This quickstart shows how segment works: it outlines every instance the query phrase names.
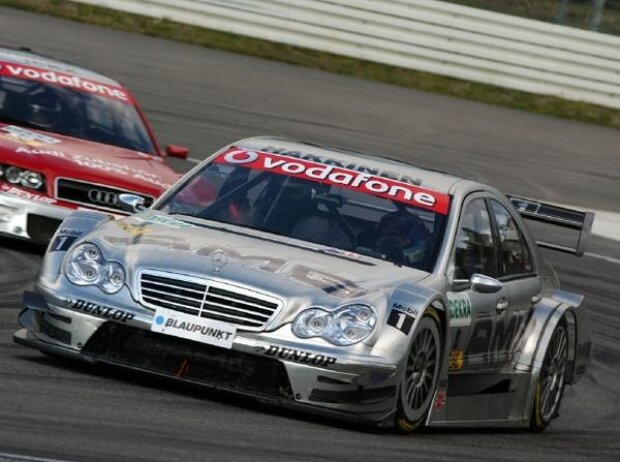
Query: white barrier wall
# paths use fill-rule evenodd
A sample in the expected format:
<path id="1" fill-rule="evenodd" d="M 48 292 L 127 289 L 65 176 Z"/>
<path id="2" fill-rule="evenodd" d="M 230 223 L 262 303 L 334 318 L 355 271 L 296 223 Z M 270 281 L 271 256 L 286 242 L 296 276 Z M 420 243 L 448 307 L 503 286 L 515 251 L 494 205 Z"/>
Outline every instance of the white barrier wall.
<path id="1" fill-rule="evenodd" d="M 431 0 L 77 0 L 81 2 L 174 21 L 372 61 L 536 93 L 589 102 L 620 109 L 620 37 L 582 30 Z"/>

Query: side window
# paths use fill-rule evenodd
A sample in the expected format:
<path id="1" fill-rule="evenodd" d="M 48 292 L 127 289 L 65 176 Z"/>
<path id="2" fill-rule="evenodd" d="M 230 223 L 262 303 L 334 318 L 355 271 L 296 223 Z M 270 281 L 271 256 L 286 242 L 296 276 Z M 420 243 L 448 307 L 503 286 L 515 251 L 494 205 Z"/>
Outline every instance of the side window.
<path id="1" fill-rule="evenodd" d="M 495 200 L 491 200 L 491 204 L 498 230 L 497 228 L 499 239 L 500 259 L 499 263 L 501 274 L 506 276 L 531 273 L 533 270 L 530 253 L 522 233 L 518 227 L 517 224 L 505 207 Z"/>
<path id="2" fill-rule="evenodd" d="M 454 279 L 468 279 L 475 273 L 483 274 L 492 277 L 497 277 L 495 258 L 495 251 L 489 214 L 487 209 L 485 200 L 481 198 L 471 201 L 464 210 L 459 231 L 457 236 L 455 252 L 455 268 Z"/>

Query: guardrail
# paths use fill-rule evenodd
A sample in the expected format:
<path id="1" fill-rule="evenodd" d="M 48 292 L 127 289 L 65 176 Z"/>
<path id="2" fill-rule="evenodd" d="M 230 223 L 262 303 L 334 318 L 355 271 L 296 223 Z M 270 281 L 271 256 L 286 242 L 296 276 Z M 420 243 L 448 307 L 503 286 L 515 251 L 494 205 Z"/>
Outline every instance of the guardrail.
<path id="1" fill-rule="evenodd" d="M 174 21 L 362 59 L 520 90 L 598 104 L 620 109 L 620 37 L 592 32 L 431 0 L 113 0 L 76 0 L 81 2 Z"/>

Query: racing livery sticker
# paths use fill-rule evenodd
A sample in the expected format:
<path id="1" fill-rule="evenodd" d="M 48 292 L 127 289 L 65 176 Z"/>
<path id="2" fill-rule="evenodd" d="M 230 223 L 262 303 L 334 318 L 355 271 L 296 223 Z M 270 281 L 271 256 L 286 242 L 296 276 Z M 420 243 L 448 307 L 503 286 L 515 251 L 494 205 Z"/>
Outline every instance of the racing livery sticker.
<path id="1" fill-rule="evenodd" d="M 123 309 L 104 306 L 96 303 L 87 301 L 80 299 L 66 299 L 65 302 L 68 306 L 76 310 L 85 312 L 86 313 L 104 318 L 112 319 L 124 323 L 126 323 L 134 318 L 134 314 Z"/>
<path id="2" fill-rule="evenodd" d="M 125 245 L 123 246 L 134 245 L 156 247 L 164 249 L 180 251 L 189 251 L 190 247 L 190 241 L 186 239 L 173 237 L 168 235 L 156 235 L 144 232 L 146 233 L 134 235 L 129 237 L 103 236 L 103 239 L 113 245 Z"/>
<path id="3" fill-rule="evenodd" d="M 450 308 L 450 318 L 451 316 L 450 325 L 452 327 L 466 327 L 470 325 L 471 321 L 471 302 L 469 296 L 465 293 L 448 292 L 447 296 Z"/>
<path id="4" fill-rule="evenodd" d="M 66 159 L 84 168 L 116 174 L 147 182 L 165 189 L 172 185 L 162 182 L 158 176 L 151 172 L 129 166 L 128 165 L 99 158 L 86 156 L 82 154 L 64 152 L 59 150 L 37 149 L 23 147 L 18 147 L 15 152 L 19 154 L 38 155 L 46 155 L 54 157 Z M 32 145 L 31 143 L 26 143 L 25 139 L 20 142 Z M 32 132 L 35 136 L 39 134 Z"/>
<path id="5" fill-rule="evenodd" d="M 131 98 L 127 92 L 121 88 L 60 72 L 17 63 L 4 62 L 0 62 L 0 76 L 30 80 L 59 86 L 116 100 L 124 103 L 131 104 L 132 102 Z"/>
<path id="6" fill-rule="evenodd" d="M 329 367 L 329 365 L 336 363 L 337 359 L 335 357 L 298 350 L 291 348 L 282 347 L 273 345 L 269 345 L 268 349 L 261 346 L 256 346 L 255 350 L 262 353 L 267 356 L 277 357 L 284 360 L 291 361 L 303 364 L 309 364 L 321 367 Z"/>
<path id="7" fill-rule="evenodd" d="M 309 286 L 315 287 L 322 290 L 326 293 L 331 296 L 342 298 L 351 298 L 363 295 L 366 292 L 354 282 L 338 275 L 333 274 L 311 268 L 304 265 L 296 265 L 289 271 L 289 278 Z"/>
<path id="8" fill-rule="evenodd" d="M 13 125 L 7 125 L 0 127 L 0 137 L 16 142 L 28 145 L 34 147 L 59 143 L 59 139 L 20 127 Z"/>
<path id="9" fill-rule="evenodd" d="M 446 393 L 446 389 L 442 387 L 443 388 L 438 388 L 433 404 L 434 410 L 438 411 L 444 408 L 446 404 L 446 400 L 447 398 Z"/>
<path id="10" fill-rule="evenodd" d="M 152 331 L 200 342 L 228 349 L 232 348 L 235 335 L 236 335 L 236 327 L 228 323 L 200 317 L 162 308 L 157 308 L 151 326 Z"/>
<path id="11" fill-rule="evenodd" d="M 462 368 L 464 363 L 464 352 L 461 350 L 452 350 L 449 354 L 449 370 L 458 370 Z"/>
<path id="12" fill-rule="evenodd" d="M 153 229 L 147 228 L 143 225 L 136 225 L 123 220 L 117 220 L 115 222 L 119 228 L 125 232 L 133 237 L 143 236 L 147 234 L 152 233 Z M 127 242 L 133 242 L 132 240 Z"/>
<path id="13" fill-rule="evenodd" d="M 288 157 L 264 152 L 252 151 L 236 148 L 231 148 L 215 158 L 214 162 L 220 164 L 235 165 L 316 182 L 345 188 L 400 202 L 409 205 L 439 213 L 444 215 L 448 213 L 450 200 L 448 195 L 417 186 L 382 177 L 338 167 Z"/>
<path id="14" fill-rule="evenodd" d="M 380 168 L 372 167 L 354 162 L 348 161 L 345 163 L 340 160 L 319 155 L 315 153 L 301 151 L 296 149 L 290 150 L 285 148 L 273 146 L 266 146 L 259 149 L 260 151 L 309 161 L 343 168 L 394 180 L 401 182 L 420 186 L 423 180 Z"/>
<path id="15" fill-rule="evenodd" d="M 67 251 L 72 245 L 82 234 L 82 232 L 75 230 L 63 228 L 58 231 L 54 239 L 50 245 L 49 244 L 48 252 Z"/>
<path id="16" fill-rule="evenodd" d="M 1 183 L 0 186 L 1 191 L 10 194 L 26 199 L 47 204 L 54 204 L 58 201 L 52 198 L 39 193 L 28 191 L 23 190 L 19 188 L 5 183 Z"/>
<path id="17" fill-rule="evenodd" d="M 404 304 L 396 302 L 393 302 L 391 311 L 387 321 L 387 324 L 401 331 L 407 336 L 410 332 L 418 311 Z"/>
<path id="18" fill-rule="evenodd" d="M 19 154 L 38 155 L 45 155 L 60 158 L 67 158 L 68 156 L 66 153 L 58 150 L 44 149 L 38 149 L 19 147 L 14 151 Z"/>

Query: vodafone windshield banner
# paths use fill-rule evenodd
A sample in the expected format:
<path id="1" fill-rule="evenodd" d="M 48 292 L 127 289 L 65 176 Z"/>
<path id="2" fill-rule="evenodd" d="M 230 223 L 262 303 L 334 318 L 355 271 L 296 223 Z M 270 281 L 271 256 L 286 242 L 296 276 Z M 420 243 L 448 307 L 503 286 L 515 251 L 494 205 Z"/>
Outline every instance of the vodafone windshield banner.
<path id="1" fill-rule="evenodd" d="M 256 151 L 251 151 L 238 148 L 232 148 L 215 157 L 214 163 L 232 165 L 279 174 L 349 189 L 369 194 L 446 215 L 449 209 L 450 199 L 449 195 L 406 183 L 330 165 L 287 157 L 281 155 Z"/>
<path id="2" fill-rule="evenodd" d="M 124 89 L 60 72 L 9 62 L 0 62 L 0 76 L 2 76 L 35 81 L 77 90 L 95 95 L 113 99 L 128 104 L 132 104 L 132 98 Z"/>

